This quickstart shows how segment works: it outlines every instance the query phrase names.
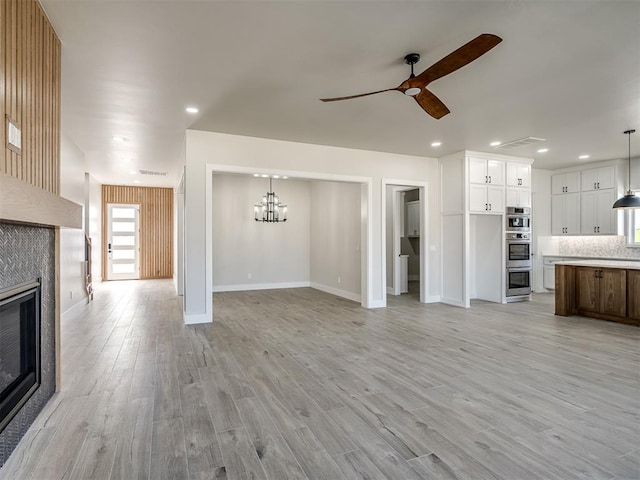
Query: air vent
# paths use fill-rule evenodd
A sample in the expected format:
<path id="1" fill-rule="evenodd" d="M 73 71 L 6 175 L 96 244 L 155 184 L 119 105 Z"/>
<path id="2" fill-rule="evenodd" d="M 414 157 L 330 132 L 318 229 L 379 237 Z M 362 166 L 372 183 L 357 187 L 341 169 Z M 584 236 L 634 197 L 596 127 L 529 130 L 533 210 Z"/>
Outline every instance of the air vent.
<path id="1" fill-rule="evenodd" d="M 547 140 L 543 138 L 531 137 L 527 137 L 519 139 L 503 143 L 494 148 L 501 149 L 511 149 L 520 147 L 534 143 L 541 142 Z"/>
<path id="2" fill-rule="evenodd" d="M 160 176 L 165 176 L 169 173 L 167 172 L 154 171 L 148 170 L 140 169 L 139 172 L 141 175 Z"/>

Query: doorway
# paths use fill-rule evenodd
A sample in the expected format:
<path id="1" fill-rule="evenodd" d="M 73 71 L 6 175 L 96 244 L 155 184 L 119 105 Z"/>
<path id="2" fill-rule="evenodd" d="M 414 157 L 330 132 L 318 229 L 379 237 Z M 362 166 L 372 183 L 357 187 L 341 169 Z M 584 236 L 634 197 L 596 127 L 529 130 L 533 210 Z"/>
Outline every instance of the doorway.
<path id="1" fill-rule="evenodd" d="M 402 295 L 406 298 L 422 302 L 427 301 L 426 269 L 428 252 L 425 251 L 427 231 L 425 197 L 426 199 L 426 185 L 417 182 L 383 181 L 385 203 L 385 227 L 386 231 L 385 238 L 386 276 L 387 294 L 397 296 Z"/>
<path id="2" fill-rule="evenodd" d="M 133 204 L 107 204 L 107 280 L 124 280 L 139 279 L 139 205 Z"/>

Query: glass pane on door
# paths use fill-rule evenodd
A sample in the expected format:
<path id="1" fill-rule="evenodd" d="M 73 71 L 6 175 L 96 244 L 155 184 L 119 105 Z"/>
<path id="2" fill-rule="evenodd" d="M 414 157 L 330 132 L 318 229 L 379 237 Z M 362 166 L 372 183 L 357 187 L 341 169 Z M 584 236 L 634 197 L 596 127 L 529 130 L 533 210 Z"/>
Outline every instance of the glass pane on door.
<path id="1" fill-rule="evenodd" d="M 107 280 L 139 279 L 139 205 L 107 204 L 107 211 L 108 215 L 107 224 L 108 228 L 107 251 Z"/>

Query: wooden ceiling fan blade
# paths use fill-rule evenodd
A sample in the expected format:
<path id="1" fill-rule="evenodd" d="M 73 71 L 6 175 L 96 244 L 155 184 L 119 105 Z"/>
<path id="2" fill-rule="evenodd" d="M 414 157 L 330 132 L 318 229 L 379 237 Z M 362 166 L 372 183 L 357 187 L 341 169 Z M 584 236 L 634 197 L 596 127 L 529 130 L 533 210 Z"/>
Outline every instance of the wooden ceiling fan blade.
<path id="1" fill-rule="evenodd" d="M 385 92 L 390 91 L 398 90 L 397 86 L 396 88 L 387 89 L 383 90 L 360 94 L 349 96 L 342 97 L 328 98 L 320 99 L 320 101 L 325 102 L 329 102 L 345 100 L 357 98 L 376 94 Z"/>
<path id="2" fill-rule="evenodd" d="M 424 111 L 436 119 L 439 119 L 451 112 L 450 111 L 443 102 L 428 90 L 424 87 L 414 98 Z"/>
<path id="3" fill-rule="evenodd" d="M 501 37 L 491 34 L 481 34 L 431 66 L 414 78 L 407 81 L 410 86 L 419 86 L 423 87 L 435 80 L 447 75 L 472 62 L 492 49 L 502 41 Z"/>

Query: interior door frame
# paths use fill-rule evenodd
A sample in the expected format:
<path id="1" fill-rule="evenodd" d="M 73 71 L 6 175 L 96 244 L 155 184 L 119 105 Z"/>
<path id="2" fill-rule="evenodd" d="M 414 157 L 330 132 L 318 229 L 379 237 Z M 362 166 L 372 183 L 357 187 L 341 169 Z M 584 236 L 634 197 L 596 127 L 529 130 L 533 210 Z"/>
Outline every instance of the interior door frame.
<path id="1" fill-rule="evenodd" d="M 393 250 L 393 275 L 394 281 L 393 292 L 399 284 L 400 270 L 400 237 L 396 230 L 401 228 L 401 223 L 397 218 L 397 192 L 410 190 L 419 189 L 420 211 L 420 303 L 438 302 L 439 298 L 432 298 L 427 295 L 429 288 L 428 274 L 429 254 L 427 238 L 428 234 L 428 217 L 427 213 L 428 183 L 419 181 L 382 178 L 382 205 L 386 205 L 387 186 L 398 187 L 392 196 L 393 202 L 393 213 L 395 218 L 392 227 L 394 231 L 393 237 L 394 241 Z M 382 232 L 381 236 L 382 248 L 383 291 L 387 292 L 387 258 L 386 231 L 387 227 L 386 208 L 382 208 Z"/>

